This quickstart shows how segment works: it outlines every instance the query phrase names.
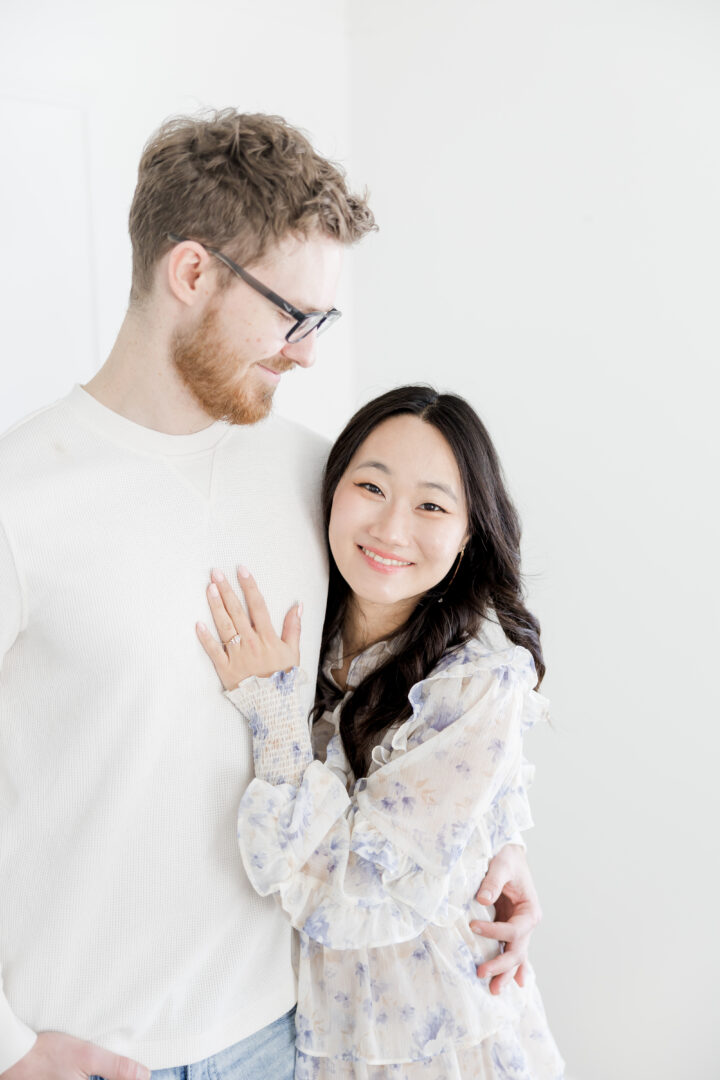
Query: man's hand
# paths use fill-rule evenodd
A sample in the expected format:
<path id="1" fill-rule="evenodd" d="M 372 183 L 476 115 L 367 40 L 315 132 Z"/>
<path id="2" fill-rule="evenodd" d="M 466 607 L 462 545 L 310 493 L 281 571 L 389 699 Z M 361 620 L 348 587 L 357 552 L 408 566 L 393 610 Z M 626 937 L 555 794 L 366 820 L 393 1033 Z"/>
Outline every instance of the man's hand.
<path id="1" fill-rule="evenodd" d="M 104 1080 L 150 1080 L 151 1072 L 133 1060 L 119 1056 L 92 1044 L 61 1033 L 45 1032 L 39 1034 L 31 1050 L 10 1068 L 0 1075 L 0 1080 L 83 1080 L 92 1075 L 102 1076 Z"/>
<path id="2" fill-rule="evenodd" d="M 495 922 L 473 921 L 469 925 L 476 934 L 504 942 L 504 950 L 491 960 L 477 967 L 477 975 L 482 978 L 492 976 L 489 988 L 493 994 L 498 994 L 513 977 L 520 986 L 524 986 L 524 964 L 527 959 L 530 937 L 541 919 L 542 913 L 523 847 L 509 844 L 504 846 L 490 862 L 487 873 L 476 895 L 478 902 L 484 905 L 495 904 Z"/>

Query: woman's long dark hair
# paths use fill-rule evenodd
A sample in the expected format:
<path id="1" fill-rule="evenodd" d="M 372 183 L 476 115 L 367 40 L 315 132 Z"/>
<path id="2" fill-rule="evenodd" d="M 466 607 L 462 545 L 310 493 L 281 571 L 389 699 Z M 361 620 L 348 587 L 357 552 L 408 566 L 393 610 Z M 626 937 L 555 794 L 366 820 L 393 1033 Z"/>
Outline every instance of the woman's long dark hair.
<path id="1" fill-rule="evenodd" d="M 520 574 L 520 521 L 504 485 L 501 467 L 489 434 L 471 406 L 459 396 L 439 393 L 427 386 L 400 386 L 367 403 L 352 417 L 332 447 L 326 467 L 322 493 L 324 525 L 327 535 L 334 493 L 353 456 L 370 433 L 383 422 L 397 415 L 411 414 L 438 429 L 452 449 L 462 479 L 467 507 L 469 539 L 463 554 L 440 583 L 423 596 L 405 623 L 394 634 L 396 653 L 363 680 L 341 709 L 340 731 L 346 753 L 356 778 L 366 775 L 372 749 L 391 725 L 412 715 L 408 694 L 413 685 L 429 675 L 444 654 L 476 635 L 484 619 L 493 613 L 509 641 L 528 648 L 535 661 L 539 684 L 545 672 L 538 621 L 525 607 Z M 330 552 L 330 575 L 327 611 L 322 635 L 321 656 L 325 656 L 333 639 L 343 628 L 351 593 Z M 343 694 L 320 672 L 313 718 L 335 708 Z"/>

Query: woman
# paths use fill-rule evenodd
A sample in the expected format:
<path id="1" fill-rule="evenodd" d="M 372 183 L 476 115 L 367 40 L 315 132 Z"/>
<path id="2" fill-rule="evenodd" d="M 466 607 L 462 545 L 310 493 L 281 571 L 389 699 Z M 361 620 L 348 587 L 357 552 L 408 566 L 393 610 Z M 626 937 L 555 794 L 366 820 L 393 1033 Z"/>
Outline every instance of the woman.
<path id="1" fill-rule="evenodd" d="M 519 575 L 519 527 L 489 435 L 466 401 L 422 387 L 400 387 L 369 403 L 352 418 L 329 454 L 322 500 L 330 552 L 330 585 L 313 726 L 314 756 L 298 690 L 305 676 L 298 670 L 301 604 L 289 612 L 278 638 L 256 585 L 245 569 L 238 572 L 248 613 L 227 584 L 208 593 L 224 650 L 203 626 L 197 631 L 233 703 L 251 723 L 256 774 L 239 806 L 238 838 L 247 875 L 260 895 L 275 893 L 300 935 L 296 1078 L 387 1080 L 555 1080 L 564 1071 L 529 970 L 523 988 L 513 983 L 497 997 L 475 971 L 498 946 L 473 934 L 470 922 L 493 917 L 473 899 L 491 856 L 530 824 L 521 733 L 544 715 L 546 704 L 534 689 L 544 671 L 537 621 L 524 606 Z"/>

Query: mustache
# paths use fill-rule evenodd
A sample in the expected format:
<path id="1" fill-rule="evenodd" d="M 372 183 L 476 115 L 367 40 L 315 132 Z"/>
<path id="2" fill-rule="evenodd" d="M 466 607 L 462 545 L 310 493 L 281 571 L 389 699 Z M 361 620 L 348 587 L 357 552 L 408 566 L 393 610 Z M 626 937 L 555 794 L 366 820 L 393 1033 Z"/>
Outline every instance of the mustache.
<path id="1" fill-rule="evenodd" d="M 268 367 L 279 374 L 282 374 L 292 370 L 296 366 L 295 362 L 281 355 L 278 355 L 270 361 L 262 362 L 262 366 Z"/>

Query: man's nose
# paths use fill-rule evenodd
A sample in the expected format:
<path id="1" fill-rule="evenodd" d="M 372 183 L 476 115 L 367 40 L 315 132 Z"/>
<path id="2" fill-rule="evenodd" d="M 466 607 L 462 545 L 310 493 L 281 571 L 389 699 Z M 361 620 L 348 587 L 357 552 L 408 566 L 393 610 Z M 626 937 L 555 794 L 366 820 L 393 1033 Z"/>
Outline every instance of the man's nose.
<path id="1" fill-rule="evenodd" d="M 281 350 L 282 355 L 304 368 L 312 366 L 315 360 L 317 334 L 315 329 L 298 341 L 294 342 L 286 342 L 284 346 Z"/>

